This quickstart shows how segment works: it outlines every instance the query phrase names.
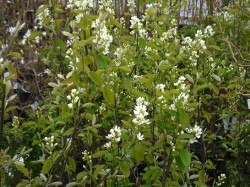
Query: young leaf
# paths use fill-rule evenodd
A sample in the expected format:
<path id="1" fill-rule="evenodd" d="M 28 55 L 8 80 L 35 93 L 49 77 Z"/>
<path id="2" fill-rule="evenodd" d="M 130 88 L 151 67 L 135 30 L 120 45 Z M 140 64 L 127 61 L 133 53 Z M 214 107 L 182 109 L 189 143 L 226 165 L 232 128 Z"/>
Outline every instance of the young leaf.
<path id="1" fill-rule="evenodd" d="M 88 75 L 93 82 L 98 85 L 102 85 L 103 81 L 103 77 L 102 79 L 101 74 L 98 73 L 93 71 L 90 71 Z"/>
<path id="2" fill-rule="evenodd" d="M 104 87 L 103 92 L 103 94 L 105 101 L 111 105 L 115 104 L 114 103 L 114 99 L 115 100 L 113 91 L 107 87 Z"/>
<path id="3" fill-rule="evenodd" d="M 98 158 L 108 153 L 109 152 L 105 150 L 103 151 L 99 151 L 92 155 L 93 158 Z"/>
<path id="4" fill-rule="evenodd" d="M 63 40 L 59 39 L 61 38 L 56 38 L 55 40 L 57 45 L 62 49 L 60 50 L 66 51 L 67 47 Z"/>
<path id="5" fill-rule="evenodd" d="M 49 172 L 53 165 L 53 164 L 52 160 L 46 160 L 44 163 L 43 167 L 42 168 L 42 173 L 45 174 Z"/>
<path id="6" fill-rule="evenodd" d="M 34 39 L 40 35 L 41 35 L 42 32 L 35 32 L 33 33 L 27 38 L 28 40 L 29 41 Z"/>
<path id="7" fill-rule="evenodd" d="M 45 4 L 47 5 L 44 5 L 36 11 L 36 15 L 38 15 L 46 9 L 47 9 L 49 5 Z"/>
<path id="8" fill-rule="evenodd" d="M 184 149 L 181 149 L 180 152 L 180 158 L 182 163 L 187 167 L 190 165 L 191 161 L 191 156 L 188 150 Z"/>
<path id="9" fill-rule="evenodd" d="M 129 163 L 127 163 L 123 161 L 121 163 L 120 161 L 119 167 L 120 165 L 120 169 L 123 174 L 125 177 L 129 177 L 130 175 L 130 168 L 128 164 Z"/>
<path id="10" fill-rule="evenodd" d="M 16 168 L 20 171 L 27 177 L 29 176 L 29 171 L 26 169 L 28 168 L 26 168 L 22 165 L 16 164 Z"/>
<path id="11" fill-rule="evenodd" d="M 144 148 L 141 144 L 137 144 L 137 146 L 136 144 L 133 150 L 133 153 L 136 160 L 137 161 L 139 162 L 144 160 L 144 156 L 145 150 Z"/>
<path id="12" fill-rule="evenodd" d="M 188 127 L 188 126 L 190 123 L 189 115 L 186 113 L 184 109 L 180 109 L 178 112 L 178 115 L 180 123 L 184 129 L 185 128 Z"/>
<path id="13" fill-rule="evenodd" d="M 20 57 L 21 59 L 21 54 L 18 52 L 12 52 L 8 55 L 10 55 L 19 59 Z"/>

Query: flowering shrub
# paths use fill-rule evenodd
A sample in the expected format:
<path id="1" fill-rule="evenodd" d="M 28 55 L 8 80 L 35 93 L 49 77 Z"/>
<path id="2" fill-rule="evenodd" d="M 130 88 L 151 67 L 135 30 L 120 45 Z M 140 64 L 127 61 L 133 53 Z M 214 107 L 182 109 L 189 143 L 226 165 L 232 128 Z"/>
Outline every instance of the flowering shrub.
<path id="1" fill-rule="evenodd" d="M 50 3 L 43 5 L 36 11 L 36 26 L 31 33 L 29 29 L 20 41 L 21 45 L 42 44 L 37 46 L 38 58 L 46 64 L 51 80 L 49 84 L 51 91 L 39 102 L 39 106 L 27 111 L 28 116 L 24 118 L 15 116 L 9 126 L 4 125 L 6 147 L 0 152 L 0 174 L 3 185 L 32 186 L 182 186 L 212 186 L 235 185 L 245 180 L 244 173 L 237 168 L 243 159 L 240 155 L 241 151 L 249 155 L 249 145 L 246 138 L 249 131 L 249 121 L 245 120 L 249 117 L 244 98 L 249 95 L 249 76 L 246 72 L 247 64 L 243 64 L 237 55 L 245 59 L 239 51 L 235 54 L 235 47 L 229 39 L 232 17 L 224 13 L 215 17 L 213 25 L 200 25 L 192 36 L 179 29 L 175 12 L 182 4 L 152 3 L 147 1 L 141 5 L 132 0 L 127 1 L 129 12 L 120 17 L 116 17 L 113 1 L 100 0 L 98 5 L 91 1 L 69 0 L 64 7 L 59 3 Z M 8 98 L 4 107 L 8 107 L 13 95 L 9 99 L 10 81 L 15 74 L 7 54 L 0 63 L 13 74 L 1 79 L 1 84 L 9 86 L 6 92 L 2 89 L 1 94 Z M 14 145 L 18 140 L 28 147 L 16 151 Z M 14 35 L 18 27 L 8 29 L 9 34 Z M 230 165 L 231 159 L 238 160 L 237 164 Z M 138 13 L 143 6 L 145 10 L 142 14 Z M 8 153 L 8 146 L 15 153 Z M 237 173 L 244 179 L 237 179 Z M 24 140 L 19 140 L 18 135 L 21 135 Z M 245 144 L 240 146 L 240 141 Z M 14 175 L 16 180 L 12 181 Z M 15 57 L 16 53 L 11 54 Z"/>

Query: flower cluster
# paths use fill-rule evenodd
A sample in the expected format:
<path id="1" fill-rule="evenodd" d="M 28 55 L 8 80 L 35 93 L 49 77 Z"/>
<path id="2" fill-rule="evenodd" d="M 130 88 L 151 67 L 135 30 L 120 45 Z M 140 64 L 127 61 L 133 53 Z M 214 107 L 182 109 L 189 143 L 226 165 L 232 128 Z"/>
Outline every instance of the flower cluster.
<path id="1" fill-rule="evenodd" d="M 96 37 L 93 41 L 93 42 L 96 46 L 98 50 L 103 50 L 102 53 L 106 55 L 107 54 L 109 53 L 109 49 L 111 42 L 112 44 L 113 39 L 112 35 L 110 33 L 107 28 L 105 24 L 106 23 L 105 19 L 104 21 L 101 21 L 101 14 L 99 18 L 100 19 L 95 19 L 97 20 L 92 23 L 92 28 L 95 28 L 94 35 L 95 33 Z"/>
<path id="2" fill-rule="evenodd" d="M 49 153 L 52 154 L 52 153 L 54 149 L 58 144 L 59 143 L 54 143 L 55 138 L 54 138 L 53 134 L 51 137 L 45 137 L 44 139 L 46 147 Z"/>
<path id="3" fill-rule="evenodd" d="M 150 104 L 144 99 L 146 98 L 140 97 L 136 99 L 136 105 L 134 111 L 135 118 L 131 121 L 134 121 L 132 122 L 139 126 L 145 124 L 150 124 L 150 121 L 147 119 L 144 118 L 148 115 L 147 108 L 147 106 Z"/>
<path id="4" fill-rule="evenodd" d="M 79 99 L 79 95 L 78 97 L 79 92 L 75 89 L 72 89 L 71 92 L 71 94 L 67 96 L 67 98 L 70 102 L 68 105 L 69 108 L 72 109 L 74 105 L 78 103 Z"/>
<path id="5" fill-rule="evenodd" d="M 181 107 L 186 108 L 187 108 L 188 102 L 189 96 L 190 98 L 189 91 L 189 90 L 186 84 L 185 83 L 186 78 L 184 76 L 180 76 L 177 82 L 173 84 L 175 85 L 173 86 L 176 86 L 181 92 L 176 98 L 174 95 L 173 102 L 170 106 L 170 109 L 173 110 L 177 111 L 177 105 L 181 105 Z"/>
<path id="6" fill-rule="evenodd" d="M 124 46 L 117 47 L 115 53 L 114 52 L 115 57 L 114 61 L 116 66 L 120 66 L 122 63 L 122 61 L 126 61 L 128 59 L 124 58 L 128 51 L 129 50 L 127 45 L 122 45 Z"/>
<path id="7" fill-rule="evenodd" d="M 144 135 L 140 134 L 142 133 L 140 131 L 137 135 L 137 139 L 140 141 L 142 141 L 144 139 Z"/>
<path id="8" fill-rule="evenodd" d="M 227 11 L 226 10 L 223 14 L 223 16 L 224 20 L 230 23 L 231 22 L 234 20 L 234 15 L 231 14 Z"/>
<path id="9" fill-rule="evenodd" d="M 90 153 L 90 151 L 89 153 L 86 149 L 83 153 L 82 151 L 83 157 L 82 156 L 83 161 L 85 161 L 89 164 L 93 163 L 92 162 L 92 157 Z M 83 164 L 83 168 L 86 168 L 85 164 L 84 166 Z"/>
<path id="10" fill-rule="evenodd" d="M 193 128 L 186 128 L 186 132 L 189 134 L 191 134 L 195 136 L 191 139 L 189 141 L 190 144 L 197 142 L 197 138 L 198 140 L 201 136 L 202 132 L 202 128 L 200 127 L 196 124 Z"/>
<path id="11" fill-rule="evenodd" d="M 86 11 L 92 8 L 93 8 L 93 0 L 83 0 L 85 1 L 77 0 L 69 0 L 67 3 L 66 9 L 77 9 L 82 11 Z"/>
<path id="12" fill-rule="evenodd" d="M 217 187 L 218 186 L 223 186 L 221 185 L 225 183 L 226 175 L 222 173 L 218 178 L 218 182 L 216 182 Z"/>
<path id="13" fill-rule="evenodd" d="M 165 90 L 165 85 L 163 84 L 157 84 L 155 88 L 157 88 L 155 89 L 161 92 L 164 92 Z"/>
<path id="14" fill-rule="evenodd" d="M 114 128 L 110 129 L 110 133 L 105 137 L 110 141 L 104 145 L 104 147 L 109 148 L 110 148 L 113 142 L 117 142 L 116 143 L 120 142 L 121 138 L 121 128 L 117 126 L 114 126 Z"/>
<path id="15" fill-rule="evenodd" d="M 11 34 L 9 35 L 13 35 L 17 30 L 17 28 L 15 27 L 9 27 L 9 29 L 8 27 L 6 31 L 9 33 Z"/>
<path id="16" fill-rule="evenodd" d="M 14 116 L 12 125 L 16 130 L 18 127 L 20 123 L 19 120 L 20 119 L 16 116 Z"/>
<path id="17" fill-rule="evenodd" d="M 205 37 L 207 38 L 214 35 L 216 33 L 212 30 L 214 29 L 209 25 L 205 28 L 204 33 Z"/>
<path id="18" fill-rule="evenodd" d="M 169 28 L 167 32 L 163 32 L 161 37 L 160 38 L 161 41 L 164 42 L 168 40 L 173 39 L 177 34 L 177 27 L 173 27 L 175 28 Z"/>
<path id="19" fill-rule="evenodd" d="M 147 32 L 143 27 L 142 21 L 138 18 L 136 17 L 138 16 L 132 16 L 130 21 L 131 23 L 131 24 L 130 28 L 133 29 L 130 33 L 133 35 L 138 32 L 139 33 L 139 37 L 143 38 L 147 38 L 148 37 L 148 33 Z"/>
<path id="20" fill-rule="evenodd" d="M 45 9 L 36 16 L 36 20 L 38 24 L 39 28 L 42 28 L 43 22 L 47 20 L 49 17 L 50 19 L 49 9 L 47 8 Z M 46 5 L 41 5 L 39 8 L 39 9 L 43 7 L 44 6 Z"/>
<path id="21" fill-rule="evenodd" d="M 127 5 L 129 8 L 130 13 L 131 12 L 135 12 L 136 8 L 135 0 L 127 0 Z"/>
<path id="22" fill-rule="evenodd" d="M 26 44 L 28 38 L 31 34 L 31 30 L 29 28 L 23 37 L 22 41 L 21 39 L 21 44 L 24 45 Z"/>
<path id="23" fill-rule="evenodd" d="M 175 152 L 176 148 L 173 142 L 171 141 L 170 140 L 170 145 L 172 149 L 173 152 L 174 150 Z"/>
<path id="24" fill-rule="evenodd" d="M 199 54 L 203 54 L 203 50 L 207 49 L 206 42 L 205 44 L 205 39 L 210 37 L 214 35 L 214 32 L 211 26 L 209 24 L 204 30 L 204 34 L 201 30 L 197 30 L 194 40 L 189 37 L 185 37 L 182 42 L 182 46 L 180 49 L 180 54 L 186 53 L 190 55 L 189 58 L 189 59 L 192 63 L 191 64 L 192 66 L 196 66 L 197 62 L 198 57 L 199 59 Z"/>
<path id="25" fill-rule="evenodd" d="M 106 106 L 103 102 L 99 108 L 99 110 L 100 114 L 101 114 L 106 111 Z"/>
<path id="26" fill-rule="evenodd" d="M 113 1 L 111 0 L 99 0 L 99 11 L 104 11 L 108 12 L 108 13 L 113 15 L 114 14 Z"/>

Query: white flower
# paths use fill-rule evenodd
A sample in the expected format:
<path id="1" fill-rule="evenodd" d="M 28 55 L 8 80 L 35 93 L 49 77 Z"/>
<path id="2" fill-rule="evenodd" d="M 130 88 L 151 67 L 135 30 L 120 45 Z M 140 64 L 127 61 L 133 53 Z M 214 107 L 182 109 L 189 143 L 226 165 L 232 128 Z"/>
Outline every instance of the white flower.
<path id="1" fill-rule="evenodd" d="M 192 134 L 195 136 L 191 139 L 189 141 L 191 144 L 197 142 L 197 138 L 198 140 L 201 136 L 202 132 L 202 128 L 200 127 L 196 124 L 193 128 L 188 128 L 186 129 L 187 133 Z"/>
<path id="2" fill-rule="evenodd" d="M 160 92 L 164 92 L 165 91 L 164 88 L 165 90 L 165 85 L 163 84 L 157 84 L 156 87 L 156 89 L 160 91 Z"/>
<path id="3" fill-rule="evenodd" d="M 201 30 L 197 30 L 196 34 L 195 35 L 196 38 L 202 38 L 203 36 L 202 31 Z"/>
<path id="4" fill-rule="evenodd" d="M 109 134 L 105 137 L 110 140 L 115 142 L 119 142 L 120 140 L 121 135 L 121 131 L 120 127 L 116 126 L 114 128 L 110 129 L 110 134 Z"/>
<path id="5" fill-rule="evenodd" d="M 11 33 L 9 34 L 12 35 L 16 32 L 16 27 L 9 27 L 8 29 L 7 27 L 7 32 Z"/>
<path id="6" fill-rule="evenodd" d="M 214 34 L 213 28 L 209 25 L 205 28 L 204 33 L 206 38 L 207 37 L 215 35 Z"/>
<path id="7" fill-rule="evenodd" d="M 144 135 L 143 135 L 139 132 L 137 135 L 137 139 L 140 141 L 142 141 L 144 139 Z"/>
<path id="8" fill-rule="evenodd" d="M 107 142 L 104 146 L 104 147 L 109 148 L 111 147 L 111 142 Z"/>
<path id="9" fill-rule="evenodd" d="M 21 162 L 24 162 L 24 158 L 23 157 L 19 157 L 19 159 L 17 159 Z"/>
<path id="10" fill-rule="evenodd" d="M 110 33 L 107 28 L 105 24 L 106 23 L 105 20 L 101 22 L 100 20 L 101 18 L 101 14 L 100 16 L 97 20 L 92 23 L 92 28 L 95 28 L 94 32 L 96 36 L 96 37 L 93 41 L 94 44 L 96 44 L 96 48 L 99 50 L 103 50 L 102 53 L 106 55 L 107 54 L 109 53 L 109 49 L 111 42 L 112 44 L 113 39 L 112 35 Z"/>
<path id="11" fill-rule="evenodd" d="M 134 12 L 136 8 L 135 0 L 127 0 L 127 6 L 129 7 L 129 11 L 132 12 Z"/>
<path id="12" fill-rule="evenodd" d="M 73 108 L 73 104 L 71 103 L 69 103 L 68 106 L 71 110 Z"/>
<path id="13" fill-rule="evenodd" d="M 136 101 L 136 105 L 134 111 L 135 118 L 132 120 L 136 125 L 149 124 L 150 124 L 150 121 L 147 119 L 144 118 L 148 115 L 147 108 L 147 106 L 150 104 L 142 97 L 138 97 Z"/>
<path id="14" fill-rule="evenodd" d="M 111 0 L 99 0 L 99 11 L 104 11 L 108 12 L 108 13 L 113 15 L 114 14 L 113 1 Z"/>

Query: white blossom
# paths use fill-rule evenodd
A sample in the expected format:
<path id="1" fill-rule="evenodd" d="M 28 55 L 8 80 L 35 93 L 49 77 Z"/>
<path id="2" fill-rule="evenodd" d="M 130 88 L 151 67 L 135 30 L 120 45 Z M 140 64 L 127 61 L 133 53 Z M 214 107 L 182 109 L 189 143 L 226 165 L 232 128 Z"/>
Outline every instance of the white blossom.
<path id="1" fill-rule="evenodd" d="M 164 92 L 165 90 L 165 85 L 163 84 L 157 84 L 156 86 L 156 90 L 161 91 L 159 92 Z"/>
<path id="2" fill-rule="evenodd" d="M 143 124 L 150 124 L 150 121 L 149 120 L 145 118 L 148 114 L 147 110 L 147 106 L 150 104 L 142 97 L 138 97 L 136 101 L 136 105 L 134 110 L 134 114 L 135 116 L 132 121 L 134 121 L 132 122 L 139 126 Z"/>
<path id="3" fill-rule="evenodd" d="M 117 126 L 113 127 L 115 128 L 110 129 L 110 133 L 106 136 L 106 138 L 113 142 L 120 142 L 121 138 L 120 140 L 121 136 L 121 128 Z"/>
<path id="4" fill-rule="evenodd" d="M 109 53 L 109 49 L 111 42 L 112 44 L 113 39 L 112 35 L 110 33 L 105 24 L 106 23 L 105 20 L 101 22 L 100 19 L 101 15 L 97 20 L 92 23 L 92 27 L 95 28 L 94 34 L 95 32 L 96 37 L 93 41 L 94 45 L 95 43 L 98 50 L 99 50 L 103 49 L 102 53 L 104 54 L 108 54 Z"/>
<path id="5" fill-rule="evenodd" d="M 187 133 L 192 134 L 195 136 L 191 139 L 189 141 L 190 144 L 197 142 L 197 138 L 198 140 L 201 136 L 202 132 L 202 128 L 200 127 L 196 124 L 195 125 L 193 128 L 187 128 L 186 131 Z"/>
<path id="6" fill-rule="evenodd" d="M 140 141 L 142 141 L 144 139 L 144 135 L 143 135 L 139 132 L 137 135 L 137 139 Z"/>

